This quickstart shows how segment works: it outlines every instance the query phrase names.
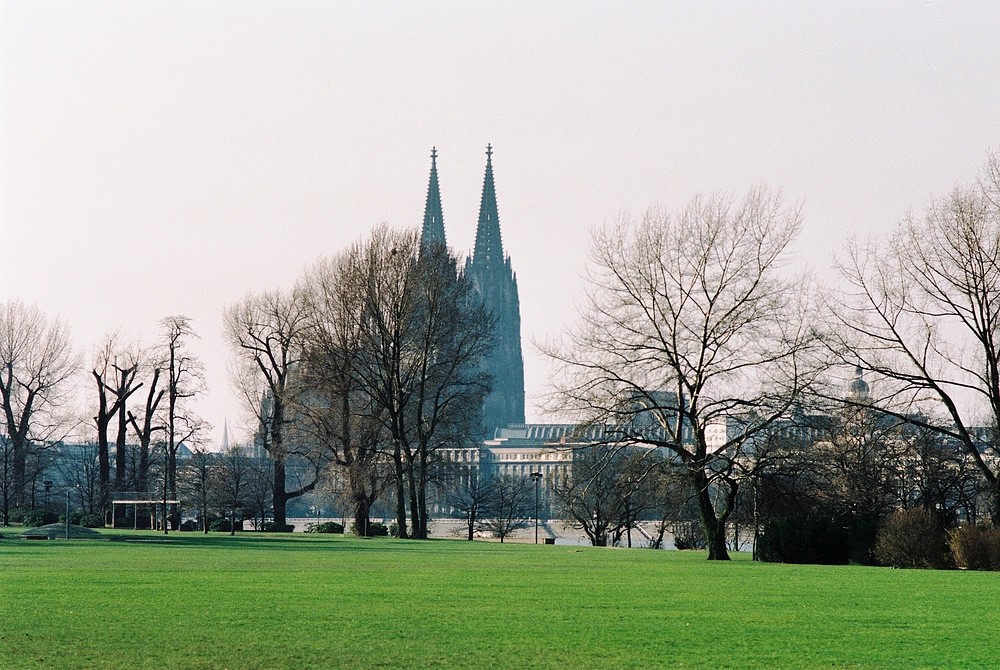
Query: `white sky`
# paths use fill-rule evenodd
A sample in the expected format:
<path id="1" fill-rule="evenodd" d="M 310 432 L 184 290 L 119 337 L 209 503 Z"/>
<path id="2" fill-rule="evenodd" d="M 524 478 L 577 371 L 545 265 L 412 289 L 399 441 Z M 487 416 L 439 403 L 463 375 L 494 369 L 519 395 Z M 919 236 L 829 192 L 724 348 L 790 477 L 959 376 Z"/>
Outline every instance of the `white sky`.
<path id="1" fill-rule="evenodd" d="M 473 246 L 487 142 L 492 143 L 503 240 L 519 278 L 529 420 L 545 420 L 536 397 L 544 390 L 548 366 L 531 345 L 573 322 L 590 229 L 626 210 L 640 212 L 654 202 L 677 208 L 698 191 L 726 190 L 738 194 L 760 181 L 782 188 L 789 201 L 804 202 L 806 225 L 797 245 L 800 259 L 823 273 L 847 235 L 885 232 L 908 208 L 923 209 L 929 196 L 973 179 L 988 147 L 1000 145 L 1000 2 L 819 3 L 613 3 L 3 2 L 0 97 L 0 300 L 20 298 L 68 321 L 80 350 L 88 354 L 105 332 L 118 329 L 151 342 L 164 315 L 187 314 L 202 337 L 190 346 L 206 363 L 210 392 L 198 405 L 220 441 L 224 417 L 237 424 L 241 413 L 228 384 L 220 311 L 248 292 L 288 285 L 321 255 L 337 252 L 383 221 L 401 227 L 421 224 L 431 146 L 436 144 L 448 243 L 464 253 Z"/>

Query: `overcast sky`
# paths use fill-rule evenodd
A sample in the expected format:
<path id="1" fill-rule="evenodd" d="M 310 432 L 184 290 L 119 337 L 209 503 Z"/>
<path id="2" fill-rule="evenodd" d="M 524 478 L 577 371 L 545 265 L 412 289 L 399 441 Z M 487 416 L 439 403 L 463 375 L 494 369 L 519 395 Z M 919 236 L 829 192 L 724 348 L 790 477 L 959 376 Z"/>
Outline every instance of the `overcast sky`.
<path id="1" fill-rule="evenodd" d="M 1000 143 L 1000 2 L 819 3 L 575 3 L 85 2 L 4 2 L 2 31 L 0 243 L 0 300 L 19 298 L 69 322 L 78 347 L 87 357 L 105 332 L 117 330 L 152 343 L 162 316 L 185 313 L 201 336 L 190 348 L 205 361 L 210 393 L 198 403 L 218 443 L 225 418 L 237 429 L 241 414 L 227 380 L 227 351 L 221 336 L 221 309 L 251 291 L 288 286 L 320 256 L 340 251 L 380 222 L 413 227 L 421 224 L 432 146 L 436 146 L 448 243 L 463 254 L 473 246 L 487 143 L 492 143 L 503 240 L 519 279 L 529 421 L 545 420 L 536 397 L 544 391 L 548 366 L 530 344 L 570 325 L 581 298 L 589 230 L 627 210 L 641 214 L 651 202 L 677 208 L 698 192 L 721 190 L 740 195 L 758 181 L 782 188 L 788 201 L 804 203 L 805 225 L 797 244 L 800 260 L 824 274 L 847 235 L 884 232 L 906 212 L 974 177 L 988 149 Z"/>

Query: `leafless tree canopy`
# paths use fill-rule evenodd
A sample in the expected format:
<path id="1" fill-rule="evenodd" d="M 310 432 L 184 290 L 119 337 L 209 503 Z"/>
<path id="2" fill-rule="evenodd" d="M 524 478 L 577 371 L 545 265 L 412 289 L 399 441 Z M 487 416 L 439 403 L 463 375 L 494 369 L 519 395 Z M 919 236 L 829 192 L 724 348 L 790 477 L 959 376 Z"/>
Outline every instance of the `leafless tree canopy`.
<path id="1" fill-rule="evenodd" d="M 800 290 L 782 272 L 788 245 L 800 227 L 801 211 L 783 206 L 780 195 L 759 186 L 739 202 L 724 195 L 697 197 L 676 213 L 653 207 L 640 220 L 627 216 L 593 233 L 589 297 L 579 322 L 561 343 L 545 348 L 557 363 L 555 404 L 559 409 L 573 411 L 586 421 L 618 425 L 625 441 L 667 448 L 680 457 L 696 484 L 711 558 L 726 558 L 725 525 L 739 485 L 732 473 L 741 444 L 786 412 L 809 380 L 804 359 L 815 340 Z M 709 450 L 707 436 L 713 424 L 738 416 L 742 428 L 722 438 L 723 444 Z"/>
<path id="2" fill-rule="evenodd" d="M 262 443 L 273 461 L 273 507 L 275 524 L 286 525 L 286 502 L 315 488 L 318 476 L 318 467 L 312 468 L 312 476 L 298 487 L 288 490 L 286 467 L 289 457 L 293 455 L 308 459 L 315 464 L 319 460 L 307 441 L 290 439 L 297 404 L 296 394 L 303 392 L 294 381 L 304 352 L 305 337 L 308 327 L 307 305 L 300 291 L 289 292 L 270 291 L 249 296 L 229 307 L 224 314 L 225 334 L 234 355 L 231 377 L 244 405 L 260 428 L 259 433 Z"/>
<path id="3" fill-rule="evenodd" d="M 456 261 L 442 246 L 421 251 L 415 233 L 378 227 L 372 236 L 331 261 L 321 262 L 303 281 L 311 308 L 307 376 L 316 401 L 323 394 L 323 403 L 302 403 L 316 424 L 322 426 L 336 462 L 346 466 L 357 513 L 365 517 L 380 477 L 376 448 L 392 464 L 400 534 L 406 535 L 406 508 L 409 504 L 412 534 L 420 539 L 427 536 L 427 493 L 437 449 L 447 446 L 468 446 L 480 433 L 482 400 L 490 384 L 480 365 L 492 346 L 492 319 L 475 297 L 470 279 L 459 274 Z"/>
<path id="4" fill-rule="evenodd" d="M 0 405 L 3 411 L 4 428 L 10 443 L 11 456 L 12 504 L 23 504 L 25 489 L 25 469 L 29 451 L 36 445 L 43 444 L 53 436 L 53 432 L 60 424 L 58 414 L 63 397 L 78 366 L 78 360 L 73 351 L 68 329 L 62 321 L 47 318 L 36 306 L 27 306 L 19 301 L 0 303 Z"/>
<path id="5" fill-rule="evenodd" d="M 996 430 L 1000 423 L 1000 351 L 998 341 L 1000 322 L 1000 153 L 991 153 L 976 184 L 956 187 L 949 195 L 933 200 L 922 217 L 911 215 L 903 219 L 889 239 L 852 243 L 839 268 L 851 288 L 830 300 L 832 350 L 844 364 L 857 364 L 874 373 L 873 400 L 884 410 L 960 441 L 994 489 L 998 490 L 998 473 L 992 464 L 999 453 Z M 976 425 L 990 427 L 990 431 L 973 430 Z"/>

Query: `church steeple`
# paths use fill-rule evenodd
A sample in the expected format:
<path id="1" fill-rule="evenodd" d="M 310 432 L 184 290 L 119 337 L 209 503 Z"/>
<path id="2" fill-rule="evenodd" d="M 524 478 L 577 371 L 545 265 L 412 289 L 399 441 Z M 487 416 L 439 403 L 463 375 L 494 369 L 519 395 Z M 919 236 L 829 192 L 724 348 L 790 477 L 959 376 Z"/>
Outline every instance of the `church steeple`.
<path id="1" fill-rule="evenodd" d="M 434 147 L 431 154 L 432 162 L 426 201 L 424 219 L 421 237 L 421 248 L 438 243 L 446 246 L 446 242 L 440 193 L 436 163 L 436 147 Z"/>
<path id="2" fill-rule="evenodd" d="M 524 370 L 521 343 L 519 298 L 516 278 L 508 258 L 504 256 L 499 222 L 492 164 L 492 148 L 488 144 L 486 169 L 474 252 L 471 259 L 467 258 L 465 272 L 474 282 L 484 306 L 495 318 L 495 348 L 484 364 L 484 369 L 492 379 L 492 390 L 484 401 L 483 420 L 486 437 L 492 437 L 497 429 L 524 422 Z"/>
<path id="3" fill-rule="evenodd" d="M 488 144 L 486 153 L 487 159 L 474 252 L 473 262 L 486 266 L 497 264 L 502 264 L 504 260 L 497 205 L 491 156 L 492 148 Z"/>

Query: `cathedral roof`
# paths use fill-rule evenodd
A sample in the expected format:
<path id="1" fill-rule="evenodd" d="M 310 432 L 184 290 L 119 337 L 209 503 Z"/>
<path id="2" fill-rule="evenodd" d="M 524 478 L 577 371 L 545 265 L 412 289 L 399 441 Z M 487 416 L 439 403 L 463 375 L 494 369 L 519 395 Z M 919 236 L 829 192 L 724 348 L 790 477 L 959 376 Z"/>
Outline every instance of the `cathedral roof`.
<path id="1" fill-rule="evenodd" d="M 436 148 L 432 148 L 432 162 L 426 201 L 424 219 L 421 237 L 421 248 L 437 242 L 446 246 L 446 242 L 440 193 L 436 163 Z"/>

